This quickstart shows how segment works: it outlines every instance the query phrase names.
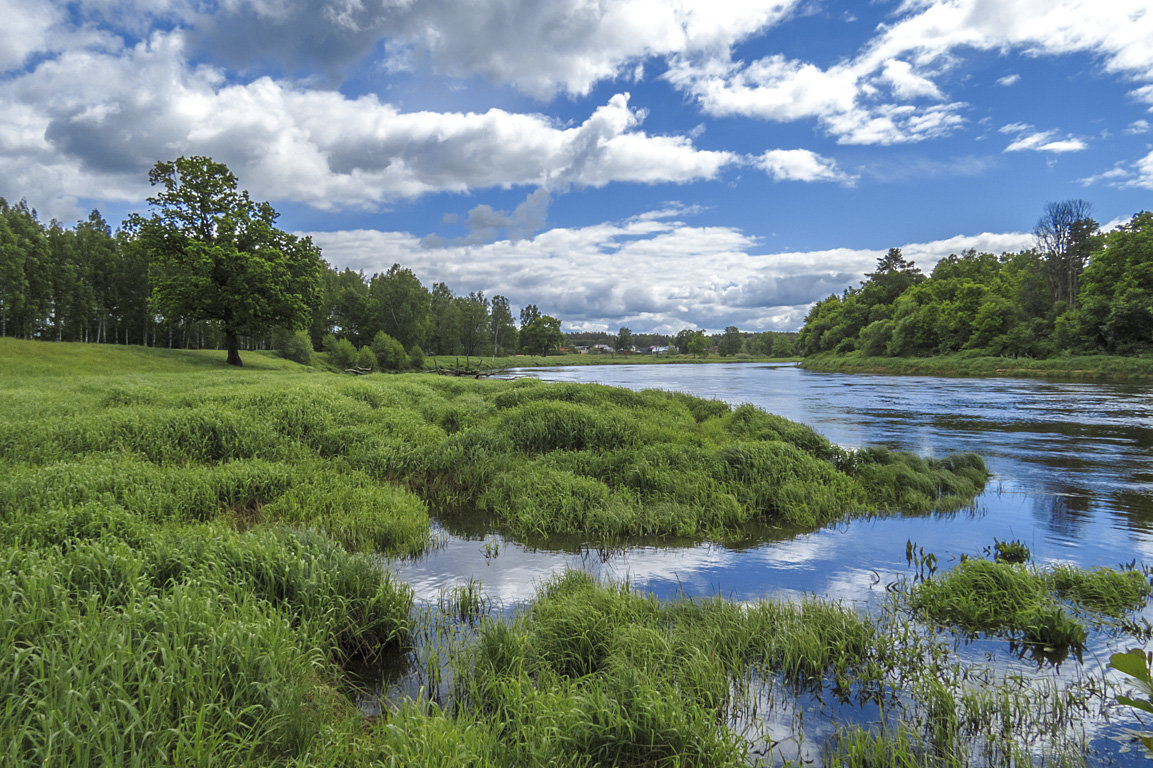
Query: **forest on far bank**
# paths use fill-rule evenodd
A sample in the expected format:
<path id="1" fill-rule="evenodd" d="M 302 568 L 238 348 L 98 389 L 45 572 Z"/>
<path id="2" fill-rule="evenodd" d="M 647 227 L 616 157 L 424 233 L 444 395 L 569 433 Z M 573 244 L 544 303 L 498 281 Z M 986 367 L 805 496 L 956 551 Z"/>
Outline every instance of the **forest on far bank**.
<path id="1" fill-rule="evenodd" d="M 1064 353 L 1130 355 L 1153 351 L 1153 213 L 1142 212 L 1110 232 L 1101 233 L 1084 200 L 1051 203 L 1035 229 L 1036 249 L 996 255 L 971 251 L 941 259 L 927 276 L 895 248 L 889 251 L 860 285 L 821 300 L 811 310 L 798 337 L 799 352 L 806 356 L 823 353 L 897 357 L 950 355 L 959 352 L 1008 357 L 1045 358 Z"/>

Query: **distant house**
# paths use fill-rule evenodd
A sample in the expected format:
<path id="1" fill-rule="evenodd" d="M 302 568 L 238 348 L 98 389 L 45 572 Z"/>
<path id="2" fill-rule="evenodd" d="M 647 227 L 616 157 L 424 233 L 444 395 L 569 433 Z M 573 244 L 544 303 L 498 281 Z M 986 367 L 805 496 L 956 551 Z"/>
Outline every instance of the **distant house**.
<path id="1" fill-rule="evenodd" d="M 578 345 L 574 347 L 578 354 L 589 354 L 589 347 L 585 345 Z"/>
<path id="2" fill-rule="evenodd" d="M 614 350 L 610 345 L 602 344 L 594 344 L 590 349 L 591 352 L 601 354 L 610 354 L 614 352 Z"/>

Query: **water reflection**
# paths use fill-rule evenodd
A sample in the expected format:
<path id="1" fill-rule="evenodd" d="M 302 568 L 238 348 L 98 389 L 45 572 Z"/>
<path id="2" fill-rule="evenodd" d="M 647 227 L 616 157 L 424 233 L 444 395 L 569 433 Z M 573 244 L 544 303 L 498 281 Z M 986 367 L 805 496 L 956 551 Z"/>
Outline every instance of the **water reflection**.
<path id="1" fill-rule="evenodd" d="M 1038 563 L 1066 562 L 1091 567 L 1153 560 L 1153 387 L 1056 382 L 814 374 L 791 366 L 737 364 L 549 368 L 522 373 L 554 381 L 594 382 L 631 388 L 676 390 L 737 404 L 747 402 L 809 425 L 845 448 L 879 445 L 934 456 L 970 450 L 983 455 L 994 477 L 970 510 L 952 514 L 857 519 L 801 536 L 770 530 L 744 545 L 635 546 L 603 553 L 574 545 L 553 549 L 525 546 L 497 535 L 471 536 L 465 530 L 441 531 L 445 544 L 422 559 L 392 564 L 399 576 L 413 586 L 418 603 L 434 603 L 447 590 L 478 579 L 486 595 L 505 611 L 532 597 L 544 579 L 571 567 L 655 593 L 658 597 L 718 595 L 737 601 L 816 594 L 868 609 L 887 599 L 889 586 L 910 576 L 904 545 L 910 540 L 940 558 L 942 568 L 949 568 L 963 555 L 979 555 L 996 540 L 1023 540 Z M 1028 677 L 1038 674 L 1037 661 L 1017 654 L 1001 639 L 959 643 L 957 654 L 974 660 L 991 659 Z M 1125 640 L 1094 629 L 1083 673 L 1101 673 L 1105 658 Z M 1085 726 L 1098 733 L 1093 745 L 1109 759 L 1117 756 L 1104 723 L 1093 721 Z M 780 711 L 765 726 L 786 733 L 790 712 Z M 1048 668 L 1054 682 L 1075 672 Z M 1140 619 L 1153 620 L 1153 609 L 1146 609 Z"/>
<path id="2" fill-rule="evenodd" d="M 1081 383 L 814 374 L 791 366 L 738 364 L 580 367 L 540 369 L 523 373 L 557 381 L 590 381 L 638 389 L 662 387 L 735 403 L 747 402 L 810 425 L 847 448 L 878 444 L 934 456 L 970 449 L 983 455 L 995 477 L 970 512 L 955 515 L 857 520 L 810 534 L 748 546 L 633 547 L 600 561 L 570 544 L 567 552 L 525 547 L 496 536 L 478 539 L 445 533 L 445 546 L 419 561 L 396 564 L 401 576 L 415 588 L 419 600 L 433 600 L 441 590 L 479 579 L 495 599 L 511 602 L 527 599 L 541 581 L 566 568 L 581 567 L 659 593 L 720 594 L 750 600 L 788 589 L 864 601 L 871 599 L 857 574 L 878 574 L 883 584 L 904 570 L 903 545 L 908 538 L 944 558 L 978 553 L 995 539 L 1025 541 L 1038 560 L 1058 560 L 1087 566 L 1116 565 L 1146 551 L 1153 523 L 1153 397 L 1153 388 Z"/>
<path id="3" fill-rule="evenodd" d="M 553 381 L 593 381 L 635 389 L 656 388 L 677 390 L 734 403 L 747 402 L 810 425 L 843 446 L 883 445 L 933 456 L 970 450 L 983 455 L 996 478 L 977 502 L 980 522 L 970 521 L 986 544 L 994 537 L 1036 538 L 1042 557 L 1057 557 L 1088 565 L 1115 564 L 1127 545 L 1109 533 L 1119 528 L 1131 535 L 1147 533 L 1153 518 L 1153 490 L 1149 470 L 1153 453 L 1153 386 L 1003 379 L 972 379 L 811 373 L 795 367 L 737 364 L 722 366 L 629 366 L 541 369 L 524 373 Z M 955 524 L 940 520 L 934 529 L 917 532 L 958 554 L 964 550 L 949 543 L 957 532 Z M 855 538 L 862 538 L 862 552 L 874 551 L 867 524 L 850 523 Z M 863 563 L 847 561 L 844 567 L 860 567 Z"/>

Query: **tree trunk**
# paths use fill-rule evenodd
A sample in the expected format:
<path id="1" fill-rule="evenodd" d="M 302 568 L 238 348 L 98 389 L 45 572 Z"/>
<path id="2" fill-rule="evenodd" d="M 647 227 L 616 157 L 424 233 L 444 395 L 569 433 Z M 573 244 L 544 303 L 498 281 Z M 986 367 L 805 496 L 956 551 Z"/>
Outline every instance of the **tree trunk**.
<path id="1" fill-rule="evenodd" d="M 227 350 L 227 364 L 239 367 L 243 365 L 238 350 L 238 338 L 236 332 L 230 328 L 226 328 L 224 334 L 225 346 Z"/>

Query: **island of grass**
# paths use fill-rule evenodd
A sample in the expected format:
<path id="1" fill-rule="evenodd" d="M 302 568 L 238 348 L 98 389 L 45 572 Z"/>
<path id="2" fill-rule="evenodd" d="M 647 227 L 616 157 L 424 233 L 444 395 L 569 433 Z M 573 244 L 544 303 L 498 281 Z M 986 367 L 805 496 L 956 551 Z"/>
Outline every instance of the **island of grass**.
<path id="1" fill-rule="evenodd" d="M 413 636 L 412 592 L 381 568 L 377 553 L 415 556 L 430 546 L 430 517 L 465 520 L 529 540 L 576 534 L 586 541 L 616 541 L 642 536 L 727 539 L 764 523 L 807 531 L 850 515 L 952 508 L 969 503 L 987 480 L 983 462 L 969 454 L 934 461 L 878 449 L 844 451 L 803 426 L 758 410 L 669 393 L 531 381 L 481 381 L 422 375 L 354 377 L 324 373 L 251 352 L 243 369 L 225 368 L 223 354 L 1 340 L 0 349 L 0 634 L 0 754 L 5 765 L 372 765 L 455 750 L 470 721 L 419 708 L 394 713 L 406 735 L 384 726 L 368 734 L 343 680 L 342 664 L 354 657 L 401 653 Z M 651 642 L 652 657 L 622 656 L 587 686 L 555 677 L 504 726 L 495 718 L 473 736 L 513 766 L 525 755 L 500 745 L 540 743 L 541 765 L 556 757 L 594 764 L 739 764 L 741 757 L 717 707 L 729 683 L 651 676 L 640 667 L 680 652 L 661 612 L 629 630 Z M 743 651 L 726 674 L 777 653 L 788 675 L 843 675 L 842 663 L 808 659 L 799 633 Z M 544 602 L 527 638 L 541 651 L 579 602 L 633 603 L 590 584 L 573 584 L 568 603 Z M 502 705 L 517 683 L 514 659 L 475 687 L 477 717 Z M 556 651 L 531 661 L 534 677 L 600 662 L 557 637 Z M 576 712 L 586 718 L 569 751 L 557 753 L 545 730 Z M 855 616 L 817 606 L 818 622 L 856 627 Z M 785 628 L 800 620 L 786 609 L 765 608 Z M 638 725 L 611 715 L 622 707 L 647 718 Z M 675 701 L 663 698 L 672 686 L 687 686 Z M 757 618 L 732 606 L 732 620 Z M 708 642 L 695 653 L 716 653 Z"/>
<path id="2" fill-rule="evenodd" d="M 420 375 L 354 377 L 267 370 L 228 371 L 202 367 L 203 354 L 166 355 L 171 372 L 138 373 L 132 367 L 139 350 L 60 345 L 51 351 L 75 350 L 68 364 L 35 354 L 46 345 L 5 341 L 0 351 L 6 370 L 0 426 L 0 457 L 11 467 L 0 484 L 9 519 L 26 519 L 45 507 L 105 502 L 157 521 L 195 522 L 223 516 L 245 526 L 280 523 L 318 528 L 350 547 L 399 554 L 419 553 L 427 543 L 429 514 L 484 525 L 521 539 L 573 535 L 601 543 L 653 536 L 719 540 L 737 537 L 751 524 L 811 530 L 850 515 L 956 508 L 970 503 L 987 480 L 983 461 L 972 453 L 931 460 L 883 449 L 843 450 L 806 427 L 757 409 L 662 391 L 637 392 L 598 385 L 544 383 L 536 380 L 479 381 Z"/>

